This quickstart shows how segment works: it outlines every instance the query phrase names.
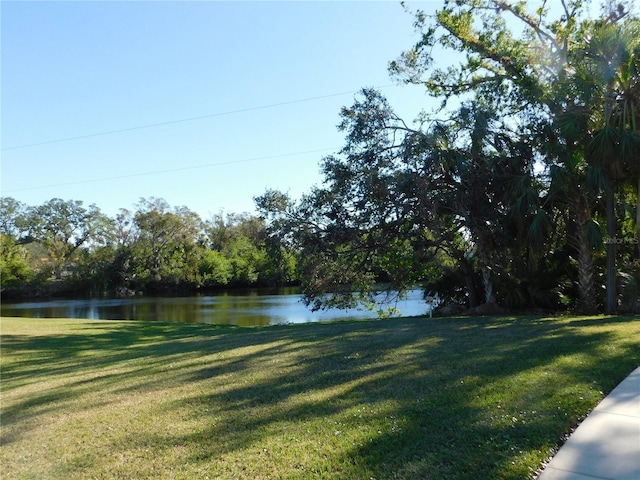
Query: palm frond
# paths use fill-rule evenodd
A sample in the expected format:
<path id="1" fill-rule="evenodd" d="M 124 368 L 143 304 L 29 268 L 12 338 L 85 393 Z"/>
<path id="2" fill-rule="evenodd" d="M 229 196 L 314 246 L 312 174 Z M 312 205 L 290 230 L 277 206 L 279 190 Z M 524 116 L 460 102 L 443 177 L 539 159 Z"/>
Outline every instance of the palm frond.
<path id="1" fill-rule="evenodd" d="M 631 169 L 639 173 L 640 161 L 640 133 L 628 129 L 623 131 L 620 140 L 620 149 L 622 156 L 622 160 L 626 162 Z"/>
<path id="2" fill-rule="evenodd" d="M 587 184 L 592 190 L 597 191 L 603 191 L 607 189 L 609 185 L 604 167 L 602 164 L 596 164 L 587 170 L 586 175 L 586 180 Z"/>
<path id="3" fill-rule="evenodd" d="M 584 240 L 587 246 L 593 249 L 598 249 L 602 248 L 604 241 L 603 233 L 601 225 L 593 219 L 588 220 L 584 227 Z"/>
<path id="4" fill-rule="evenodd" d="M 546 211 L 541 209 L 540 208 L 533 218 L 529 227 L 528 234 L 528 239 L 532 248 L 537 251 L 541 249 L 545 241 L 548 237 L 552 227 L 552 223 Z"/>

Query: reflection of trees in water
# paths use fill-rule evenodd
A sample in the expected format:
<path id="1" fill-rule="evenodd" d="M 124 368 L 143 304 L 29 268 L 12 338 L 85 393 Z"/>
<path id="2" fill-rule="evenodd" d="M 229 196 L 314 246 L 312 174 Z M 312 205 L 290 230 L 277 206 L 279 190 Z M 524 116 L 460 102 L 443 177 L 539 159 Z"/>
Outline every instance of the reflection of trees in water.
<path id="1" fill-rule="evenodd" d="M 348 311 L 333 309 L 311 312 L 301 301 L 301 295 L 294 289 L 269 290 L 269 294 L 256 290 L 239 293 L 227 292 L 212 296 L 184 297 L 142 297 L 119 299 L 62 300 L 2 305 L 2 315 L 42 318 L 83 318 L 117 320 L 132 320 L 189 323 L 198 323 L 245 326 L 263 326 L 271 324 L 298 323 L 344 319 L 355 319 L 376 318 L 377 312 L 364 309 Z M 402 315 L 410 316 L 427 314 L 427 308 L 422 299 L 421 292 L 416 290 L 406 299 L 394 305 Z"/>

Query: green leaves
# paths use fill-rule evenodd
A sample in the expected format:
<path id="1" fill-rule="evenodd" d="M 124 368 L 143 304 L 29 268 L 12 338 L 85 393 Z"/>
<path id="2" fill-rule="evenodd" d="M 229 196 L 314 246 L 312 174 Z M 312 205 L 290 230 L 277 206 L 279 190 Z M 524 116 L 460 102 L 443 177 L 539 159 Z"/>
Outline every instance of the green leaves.
<path id="1" fill-rule="evenodd" d="M 528 231 L 528 237 L 531 243 L 532 248 L 537 251 L 542 250 L 543 245 L 546 243 L 550 232 L 552 228 L 552 223 L 546 211 L 540 208 L 534 215 L 530 223 Z"/>
<path id="2" fill-rule="evenodd" d="M 35 273 L 28 262 L 29 254 L 23 246 L 17 244 L 13 238 L 0 232 L 0 275 L 3 289 L 27 282 Z"/>

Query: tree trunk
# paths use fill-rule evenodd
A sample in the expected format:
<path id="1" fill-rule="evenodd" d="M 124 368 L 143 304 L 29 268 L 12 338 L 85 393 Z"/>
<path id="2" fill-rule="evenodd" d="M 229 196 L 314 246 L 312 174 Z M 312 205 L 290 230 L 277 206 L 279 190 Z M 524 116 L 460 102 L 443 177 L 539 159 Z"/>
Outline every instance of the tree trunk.
<path id="1" fill-rule="evenodd" d="M 586 202 L 582 197 L 578 196 L 575 200 L 573 208 L 575 217 L 575 234 L 572 236 L 575 242 L 574 247 L 577 251 L 578 271 L 578 282 L 579 298 L 576 310 L 580 313 L 585 314 L 592 314 L 596 312 L 597 308 L 597 302 L 595 296 L 595 282 L 593 252 L 591 246 L 586 237 L 586 227 L 591 218 Z"/>
<path id="2" fill-rule="evenodd" d="M 469 304 L 469 308 L 474 308 L 478 306 L 480 302 L 476 285 L 474 272 L 471 264 L 468 259 L 464 258 L 460 258 L 460 264 L 462 268 L 464 274 L 466 287 L 468 295 Z"/>
<path id="3" fill-rule="evenodd" d="M 496 303 L 496 301 L 490 269 L 486 266 L 482 266 L 481 269 L 482 271 L 483 283 L 485 294 L 485 303 Z"/>
<path id="4" fill-rule="evenodd" d="M 591 249 L 583 239 L 580 245 L 578 256 L 578 281 L 580 296 L 580 302 L 578 310 L 584 314 L 591 314 L 596 313 L 597 305 L 595 297 L 595 290 L 593 258 Z"/>
<path id="5" fill-rule="evenodd" d="M 489 266 L 489 259 L 487 255 L 479 249 L 480 253 L 481 270 L 484 290 L 485 296 L 485 303 L 496 303 L 493 281 L 492 280 L 491 270 Z"/>
<path id="6" fill-rule="evenodd" d="M 615 261 L 616 249 L 616 228 L 615 205 L 615 194 L 612 182 L 609 179 L 609 185 L 607 191 L 607 232 L 608 236 L 607 251 L 607 296 L 606 309 L 605 313 L 611 315 L 615 313 L 616 289 L 616 265 Z"/>
<path id="7" fill-rule="evenodd" d="M 638 183 L 637 187 L 638 187 L 637 202 L 636 221 L 636 229 L 637 241 L 636 246 L 640 255 L 640 173 L 638 176 Z"/>

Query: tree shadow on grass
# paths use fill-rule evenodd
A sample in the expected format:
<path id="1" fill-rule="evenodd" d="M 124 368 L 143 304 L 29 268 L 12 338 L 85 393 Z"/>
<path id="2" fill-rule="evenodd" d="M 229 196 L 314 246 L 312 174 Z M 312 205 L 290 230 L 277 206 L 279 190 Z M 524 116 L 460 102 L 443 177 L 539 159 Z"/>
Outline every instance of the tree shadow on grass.
<path id="1" fill-rule="evenodd" d="M 301 456 L 296 478 L 360 478 L 364 475 L 381 478 L 526 478 L 533 462 L 527 453 L 552 448 L 595 403 L 640 363 L 638 337 L 620 341 L 617 326 L 627 326 L 630 318 L 562 319 L 487 317 L 443 319 L 413 318 L 245 329 L 232 327 L 125 323 L 91 324 L 91 335 L 75 334 L 46 337 L 3 336 L 3 354 L 19 356 L 2 375 L 9 385 L 62 375 L 73 375 L 59 386 L 12 402 L 3 413 L 3 423 L 50 415 L 83 398 L 87 388 L 103 389 L 113 395 L 144 391 L 161 391 L 168 386 L 193 385 L 193 391 L 168 400 L 166 408 L 183 421 L 197 420 L 199 429 L 142 438 L 134 432 L 121 434 L 130 449 L 150 444 L 162 450 L 181 444 L 191 453 L 180 461 L 219 470 L 222 458 L 251 463 L 251 452 L 256 455 L 265 450 L 282 449 L 281 453 L 257 457 L 261 466 L 251 465 L 257 472 L 282 469 L 292 461 L 285 450 L 307 449 L 310 457 Z M 102 369 L 101 375 L 92 379 L 92 372 Z"/>
<path id="2" fill-rule="evenodd" d="M 79 398 L 85 391 L 120 383 L 128 377 L 133 380 L 143 379 L 146 372 L 150 372 L 157 364 L 165 362 L 172 355 L 187 351 L 201 341 L 194 339 L 189 346 L 184 340 L 196 336 L 195 326 L 166 324 L 144 324 L 132 322 L 96 322 L 87 327 L 79 321 L 79 326 L 72 329 L 74 333 L 42 335 L 9 334 L 2 332 L 2 383 L 4 395 L 10 395 L 13 390 L 58 378 L 65 378 L 43 390 L 36 390 L 23 399 L 2 406 L 2 424 L 6 426 L 30 416 L 48 414 L 64 408 L 64 402 Z M 208 339 L 224 337 L 223 329 L 203 328 Z M 123 370 L 122 365 L 145 357 L 145 362 Z"/>
<path id="3" fill-rule="evenodd" d="M 581 412 L 577 416 L 586 414 L 602 391 L 610 391 L 640 360 L 640 350 L 631 342 L 614 354 L 605 348 L 611 338 L 611 332 L 585 332 L 575 325 L 535 319 L 461 319 L 430 322 L 415 319 L 382 322 L 368 326 L 367 335 L 360 337 L 318 331 L 316 343 L 305 348 L 300 368 L 221 394 L 206 395 L 195 399 L 203 404 L 237 406 L 226 410 L 230 419 L 209 430 L 208 437 L 221 438 L 230 430 L 273 434 L 264 426 L 280 424 L 284 420 L 304 425 L 318 418 L 338 417 L 343 412 L 341 425 L 349 425 L 349 413 L 359 406 L 393 404 L 395 412 L 383 408 L 368 418 L 369 423 L 389 427 L 361 444 L 330 455 L 332 463 L 345 462 L 348 458 L 359 459 L 376 478 L 499 478 L 507 469 L 511 478 L 523 478 L 531 473 L 529 464 L 517 464 L 518 457 L 527 452 L 553 447 L 579 418 L 566 416 L 566 410 Z M 293 403 L 288 400 L 306 392 L 322 391 L 328 388 L 340 391 L 328 399 Z M 223 455 L 229 446 L 222 443 L 210 447 L 211 457 Z M 265 440 L 258 433 L 243 437 L 248 444 L 258 445 Z M 490 405 L 501 403 L 504 412 L 500 418 L 492 418 Z M 270 405 L 282 404 L 281 409 L 261 411 L 262 404 Z M 206 367 L 196 376 L 201 379 L 213 373 Z M 524 371 L 537 371 L 520 379 Z M 550 377 L 543 372 L 550 369 Z"/>

